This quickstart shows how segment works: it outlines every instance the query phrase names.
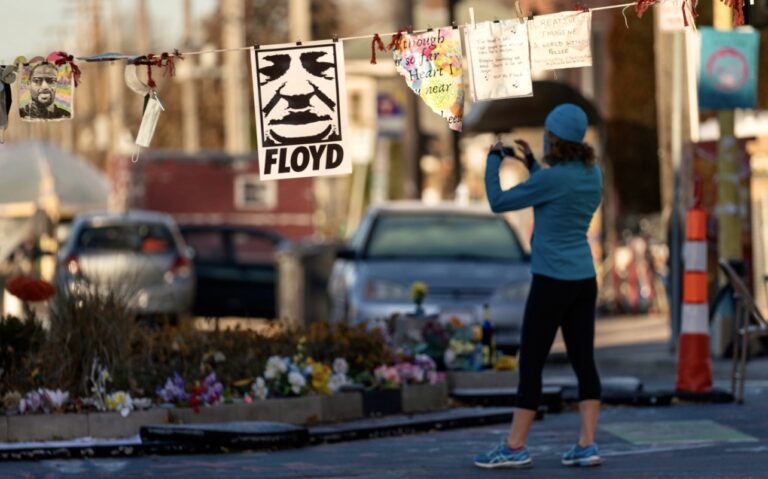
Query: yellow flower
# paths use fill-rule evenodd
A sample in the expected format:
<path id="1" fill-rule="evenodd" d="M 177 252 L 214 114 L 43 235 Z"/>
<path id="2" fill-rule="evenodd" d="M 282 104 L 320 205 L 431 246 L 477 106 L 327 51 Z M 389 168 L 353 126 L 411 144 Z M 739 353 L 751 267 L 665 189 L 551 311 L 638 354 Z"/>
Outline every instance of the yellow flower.
<path id="1" fill-rule="evenodd" d="M 421 303 L 427 294 L 428 290 L 427 284 L 418 280 L 417 282 L 412 283 L 411 288 L 411 296 L 414 302 Z"/>
<path id="2" fill-rule="evenodd" d="M 329 387 L 329 381 L 333 373 L 332 369 L 327 365 L 318 362 L 310 361 L 312 368 L 312 388 L 323 394 L 331 394 L 331 391 Z"/>
<path id="3" fill-rule="evenodd" d="M 107 396 L 105 400 L 105 404 L 108 410 L 116 410 L 121 405 L 125 402 L 125 394 L 122 392 L 118 392 L 114 394 Z"/>
<path id="4" fill-rule="evenodd" d="M 495 369 L 505 371 L 503 370 L 512 371 L 517 369 L 517 359 L 513 356 L 504 355 L 497 359 L 495 366 Z"/>

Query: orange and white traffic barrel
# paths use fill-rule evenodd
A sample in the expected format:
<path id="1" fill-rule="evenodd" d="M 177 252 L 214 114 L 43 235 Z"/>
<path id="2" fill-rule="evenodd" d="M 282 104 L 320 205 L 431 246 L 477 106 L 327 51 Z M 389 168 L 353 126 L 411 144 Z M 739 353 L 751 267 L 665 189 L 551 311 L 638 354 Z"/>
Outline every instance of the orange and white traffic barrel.
<path id="1" fill-rule="evenodd" d="M 697 205 L 688 211 L 686 223 L 686 240 L 683 251 L 684 261 L 682 320 L 679 340 L 676 390 L 683 392 L 704 392 L 712 389 L 712 363 L 710 355 L 707 261 L 706 227 L 707 217 L 706 211 Z"/>

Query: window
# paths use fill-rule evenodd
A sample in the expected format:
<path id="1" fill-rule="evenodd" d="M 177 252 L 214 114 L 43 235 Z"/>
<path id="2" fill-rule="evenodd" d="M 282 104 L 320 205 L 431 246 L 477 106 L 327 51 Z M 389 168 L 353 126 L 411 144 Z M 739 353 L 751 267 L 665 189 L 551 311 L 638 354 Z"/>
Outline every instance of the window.
<path id="1" fill-rule="evenodd" d="M 96 226 L 89 226 L 84 228 L 78 237 L 77 246 L 79 250 L 84 251 L 98 250 L 105 251 L 129 251 L 150 254 L 154 253 L 163 254 L 175 251 L 175 244 L 171 234 L 165 225 L 154 223 L 137 223 L 131 224 Z"/>
<path id="2" fill-rule="evenodd" d="M 235 186 L 234 190 L 235 196 L 235 207 L 238 209 L 274 209 L 277 205 L 277 183 L 273 181 L 260 181 L 258 175 L 246 174 L 248 175 L 238 175 L 235 179 Z"/>
<path id="3" fill-rule="evenodd" d="M 224 262 L 227 258 L 226 249 L 223 239 L 223 234 L 218 231 L 193 231 L 184 233 L 185 242 L 195 251 L 195 258 L 197 262 L 208 263 Z"/>
<path id="4" fill-rule="evenodd" d="M 415 214 L 399 213 L 381 215 L 376 222 L 367 245 L 366 257 L 373 259 L 405 258 L 409 259 L 469 261 L 522 261 L 524 254 L 514 233 L 502 218 L 451 214 Z"/>

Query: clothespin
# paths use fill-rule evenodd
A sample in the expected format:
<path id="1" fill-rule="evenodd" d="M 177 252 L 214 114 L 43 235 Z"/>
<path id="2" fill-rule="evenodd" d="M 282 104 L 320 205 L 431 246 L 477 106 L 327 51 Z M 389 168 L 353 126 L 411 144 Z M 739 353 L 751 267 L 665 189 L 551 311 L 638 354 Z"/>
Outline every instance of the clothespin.
<path id="1" fill-rule="evenodd" d="M 338 34 L 334 33 L 332 36 L 332 41 L 335 43 L 339 42 L 338 41 Z"/>
<path id="2" fill-rule="evenodd" d="M 524 16 L 518 0 L 518 1 L 515 2 L 515 8 L 517 13 L 518 19 L 521 24 L 525 23 L 525 18 Z"/>
<path id="3" fill-rule="evenodd" d="M 451 26 L 454 30 L 458 28 L 457 23 L 455 20 L 451 22 Z"/>
<path id="4" fill-rule="evenodd" d="M 300 39 L 296 41 L 296 45 L 299 46 L 303 45 L 302 44 L 302 42 Z"/>
<path id="5" fill-rule="evenodd" d="M 469 9 L 470 24 L 472 29 L 475 29 L 476 27 L 474 11 L 474 8 L 470 7 L 469 7 L 468 11 Z"/>
<path id="6" fill-rule="evenodd" d="M 406 30 L 409 35 L 412 35 L 413 33 L 413 26 L 409 24 Z"/>
<path id="7" fill-rule="evenodd" d="M 433 29 L 429 24 L 428 27 L 426 31 L 429 32 L 433 31 Z"/>

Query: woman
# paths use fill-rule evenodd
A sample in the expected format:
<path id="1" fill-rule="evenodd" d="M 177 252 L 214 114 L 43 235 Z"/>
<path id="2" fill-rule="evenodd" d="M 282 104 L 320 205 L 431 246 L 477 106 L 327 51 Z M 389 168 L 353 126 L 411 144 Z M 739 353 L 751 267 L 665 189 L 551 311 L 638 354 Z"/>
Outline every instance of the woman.
<path id="1" fill-rule="evenodd" d="M 533 156 L 527 143 L 517 139 L 518 151 L 504 147 L 500 142 L 492 146 L 488 155 L 485 179 L 487 195 L 492 210 L 497 213 L 534 207 L 534 224 L 531 267 L 533 278 L 525 310 L 520 351 L 520 377 L 515 415 L 507 439 L 489 452 L 475 457 L 476 466 L 487 468 L 532 466 L 532 461 L 525 444 L 540 401 L 542 385 L 542 370 L 557 331 L 561 327 L 569 358 L 578 379 L 581 428 L 578 441 L 562 458 L 563 465 L 597 466 L 601 461 L 594 438 L 600 407 L 601 385 L 594 361 L 594 335 L 595 305 L 597 290 L 594 265 L 586 234 L 593 215 L 601 201 L 603 179 L 600 167 L 595 165 L 594 150 L 583 141 L 587 126 L 587 116 L 581 108 L 572 104 L 562 104 L 550 112 L 545 121 L 543 160 L 550 168 L 541 168 Z M 500 188 L 499 168 L 505 154 L 522 161 L 531 172 L 528 180 L 506 191 Z"/>

